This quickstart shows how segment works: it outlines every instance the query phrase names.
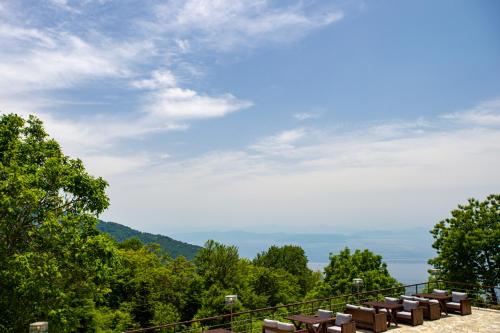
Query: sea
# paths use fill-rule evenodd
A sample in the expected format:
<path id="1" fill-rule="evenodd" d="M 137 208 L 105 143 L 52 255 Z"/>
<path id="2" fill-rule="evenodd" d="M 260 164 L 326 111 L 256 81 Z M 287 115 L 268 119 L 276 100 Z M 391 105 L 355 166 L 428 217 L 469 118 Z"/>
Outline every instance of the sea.
<path id="1" fill-rule="evenodd" d="M 427 260 L 435 256 L 435 252 L 432 248 L 432 238 L 427 229 L 423 228 L 415 228 L 403 230 L 387 230 L 365 231 L 342 234 L 330 234 L 326 233 L 318 234 L 264 233 L 237 231 L 222 231 L 179 233 L 172 236 L 178 239 L 193 244 L 203 246 L 206 240 L 211 239 L 227 245 L 233 245 L 238 248 L 240 256 L 251 259 L 263 251 L 274 245 L 279 246 L 290 244 L 302 247 L 309 261 L 309 267 L 314 270 L 318 270 L 322 272 L 324 267 L 328 264 L 330 254 L 335 254 L 347 247 L 353 251 L 357 249 L 368 249 L 374 253 L 382 256 L 382 260 L 386 263 L 390 274 L 400 282 L 404 284 L 414 284 L 428 281 L 428 271 L 431 267 L 427 264 Z"/>
<path id="2" fill-rule="evenodd" d="M 426 261 L 422 261 L 411 259 L 403 259 L 389 260 L 383 261 L 386 262 L 390 275 L 395 278 L 400 282 L 406 285 L 420 283 L 428 281 L 428 271 L 431 267 Z M 324 267 L 328 265 L 328 262 L 309 262 L 308 267 L 314 271 L 318 270 L 322 272 Z"/>

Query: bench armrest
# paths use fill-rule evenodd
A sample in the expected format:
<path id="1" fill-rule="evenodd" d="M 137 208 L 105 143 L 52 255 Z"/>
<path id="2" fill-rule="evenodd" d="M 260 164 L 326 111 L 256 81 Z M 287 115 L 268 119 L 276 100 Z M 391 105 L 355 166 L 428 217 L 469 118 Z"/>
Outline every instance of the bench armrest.
<path id="1" fill-rule="evenodd" d="M 423 309 L 422 307 L 418 307 L 416 308 L 411 310 L 412 318 L 412 325 L 419 325 L 423 324 Z"/>
<path id="2" fill-rule="evenodd" d="M 341 332 L 344 333 L 356 333 L 356 326 L 354 321 L 349 322 L 351 323 L 345 323 L 341 325 Z"/>
<path id="3" fill-rule="evenodd" d="M 465 299 L 460 301 L 460 311 L 462 315 L 471 314 L 471 300 L 469 299 Z"/>
<path id="4" fill-rule="evenodd" d="M 385 313 L 377 313 L 379 314 L 374 314 L 374 332 L 382 332 L 387 330 L 387 317 Z"/>

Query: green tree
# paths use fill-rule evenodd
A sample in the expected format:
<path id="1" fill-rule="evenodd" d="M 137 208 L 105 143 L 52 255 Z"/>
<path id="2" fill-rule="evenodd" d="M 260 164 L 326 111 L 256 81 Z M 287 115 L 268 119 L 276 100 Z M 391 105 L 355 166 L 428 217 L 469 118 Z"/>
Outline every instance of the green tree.
<path id="1" fill-rule="evenodd" d="M 216 284 L 225 289 L 229 289 L 236 286 L 239 279 L 239 262 L 240 262 L 238 250 L 235 246 L 227 246 L 211 240 L 210 240 L 205 243 L 205 245 L 197 254 L 194 261 L 198 272 L 203 279 L 206 287 Z"/>
<path id="2" fill-rule="evenodd" d="M 500 280 L 500 194 L 491 194 L 482 202 L 475 199 L 469 199 L 468 204 L 459 206 L 451 212 L 451 217 L 437 223 L 431 231 L 434 239 L 433 248 L 437 249 L 437 256 L 428 262 L 440 271 L 439 277 L 452 281 L 477 284 L 488 286 L 499 286 Z M 490 294 L 491 299 L 494 304 L 499 304 L 495 291 L 492 287 Z"/>
<path id="3" fill-rule="evenodd" d="M 400 285 L 398 281 L 389 275 L 386 263 L 382 262 L 382 257 L 366 249 L 362 251 L 358 249 L 351 253 L 350 248 L 345 248 L 337 254 L 330 254 L 330 264 L 324 268 L 325 276 L 324 281 L 316 285 L 315 289 L 310 297 L 325 297 L 333 295 L 349 294 L 355 290 L 352 282 L 354 278 L 362 278 L 364 283 L 363 290 L 375 290 L 396 287 Z"/>
<path id="4" fill-rule="evenodd" d="M 300 246 L 290 245 L 286 245 L 281 247 L 272 246 L 266 251 L 259 253 L 253 261 L 255 265 L 265 267 L 284 270 L 297 278 L 300 286 L 301 287 L 299 291 L 301 295 L 305 295 L 312 285 L 312 271 L 307 266 L 308 260 L 304 250 Z"/>
<path id="5" fill-rule="evenodd" d="M 103 179 L 90 176 L 86 171 L 81 161 L 64 155 L 58 143 L 47 135 L 40 120 L 31 116 L 26 120 L 16 115 L 11 114 L 0 116 L 0 310 L 0 327 L 5 327 L 6 331 L 19 332 L 25 331 L 30 321 L 50 320 L 52 332 L 90 331 L 94 324 L 93 312 L 96 302 L 108 292 L 108 279 L 116 260 L 113 242 L 107 237 L 96 231 L 97 216 L 108 206 L 108 199 L 105 193 L 106 183 Z"/>

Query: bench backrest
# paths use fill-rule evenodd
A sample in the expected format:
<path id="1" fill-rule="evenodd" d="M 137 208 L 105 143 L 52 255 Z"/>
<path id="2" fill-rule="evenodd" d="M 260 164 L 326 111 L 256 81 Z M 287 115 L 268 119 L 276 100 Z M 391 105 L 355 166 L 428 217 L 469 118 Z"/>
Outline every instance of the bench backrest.
<path id="1" fill-rule="evenodd" d="M 368 323 L 373 323 L 375 320 L 375 309 L 371 308 L 361 307 L 357 307 L 347 306 L 344 311 L 345 313 L 350 314 L 352 315 L 353 319 L 353 320 Z"/>

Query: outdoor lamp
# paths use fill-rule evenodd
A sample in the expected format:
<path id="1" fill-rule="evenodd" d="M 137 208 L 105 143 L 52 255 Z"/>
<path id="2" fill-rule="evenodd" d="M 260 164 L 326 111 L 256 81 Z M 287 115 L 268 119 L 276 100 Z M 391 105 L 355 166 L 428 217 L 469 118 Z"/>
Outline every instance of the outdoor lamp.
<path id="1" fill-rule="evenodd" d="M 225 298 L 225 303 L 230 306 L 230 319 L 231 331 L 233 331 L 233 305 L 236 303 L 237 299 L 237 295 L 226 295 Z"/>
<path id="2" fill-rule="evenodd" d="M 29 332 L 32 333 L 47 333 L 48 331 L 48 322 L 34 322 L 36 323 L 31 323 L 29 327 Z"/>
<path id="3" fill-rule="evenodd" d="M 226 305 L 234 305 L 236 303 L 237 299 L 237 295 L 229 295 L 225 296 L 225 301 Z"/>
<path id="4" fill-rule="evenodd" d="M 363 279 L 359 278 L 354 278 L 352 282 L 353 282 L 353 284 L 359 288 L 363 283 Z"/>

